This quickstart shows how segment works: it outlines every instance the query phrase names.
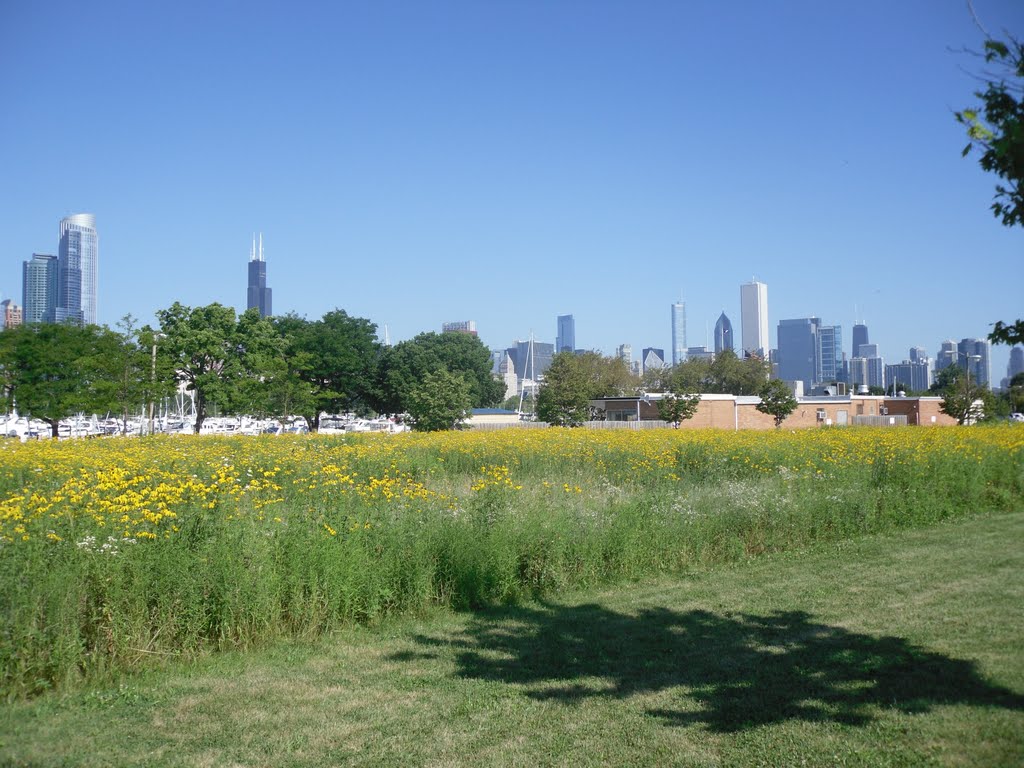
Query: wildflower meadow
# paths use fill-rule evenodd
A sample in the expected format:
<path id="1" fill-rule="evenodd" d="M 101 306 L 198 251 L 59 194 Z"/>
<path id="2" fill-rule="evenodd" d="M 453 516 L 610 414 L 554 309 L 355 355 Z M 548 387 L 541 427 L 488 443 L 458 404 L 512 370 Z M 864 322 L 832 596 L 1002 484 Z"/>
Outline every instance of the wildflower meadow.
<path id="1" fill-rule="evenodd" d="M 316 636 L 339 626 L 440 605 L 458 608 L 515 602 L 576 588 L 695 568 L 896 527 L 922 525 L 980 510 L 1019 509 L 1024 492 L 1024 430 L 1006 426 L 938 429 L 829 429 L 773 432 L 525 430 L 368 436 L 167 437 L 0 443 L 0 685 L 5 695 L 29 695 L 79 680 L 223 648 L 249 648 L 286 636 Z"/>

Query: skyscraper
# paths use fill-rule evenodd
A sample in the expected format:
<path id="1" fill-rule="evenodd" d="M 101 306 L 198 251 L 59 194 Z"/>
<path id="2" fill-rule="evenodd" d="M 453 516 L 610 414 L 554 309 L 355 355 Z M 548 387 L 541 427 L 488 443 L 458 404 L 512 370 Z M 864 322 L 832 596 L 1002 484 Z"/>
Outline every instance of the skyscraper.
<path id="1" fill-rule="evenodd" d="M 442 323 L 442 333 L 452 333 L 456 332 L 469 334 L 474 336 L 478 335 L 475 320 L 469 320 L 467 321 L 454 321 Z"/>
<path id="2" fill-rule="evenodd" d="M 626 343 L 619 345 L 616 349 L 616 357 L 624 362 L 627 367 L 632 367 L 632 348 L 630 344 Z"/>
<path id="3" fill-rule="evenodd" d="M 834 326 L 819 326 L 816 337 L 816 384 L 829 384 L 840 381 L 843 377 L 842 372 L 843 362 L 841 325 Z"/>
<path id="4" fill-rule="evenodd" d="M 98 234 L 94 214 L 75 214 L 61 220 L 58 256 L 57 301 L 54 319 L 56 322 L 73 321 L 80 324 L 97 324 L 97 312 Z"/>
<path id="5" fill-rule="evenodd" d="M 665 367 L 665 357 L 663 349 L 655 348 L 644 348 L 642 351 L 642 370 L 644 373 L 655 368 L 660 369 Z"/>
<path id="6" fill-rule="evenodd" d="M 1007 370 L 1007 378 L 1012 380 L 1014 376 L 1024 372 L 1024 347 L 1018 346 L 1013 346 L 1010 351 L 1010 355 Z"/>
<path id="7" fill-rule="evenodd" d="M 986 387 L 991 388 L 991 381 L 990 342 L 986 339 L 964 338 L 957 345 L 957 359 L 956 363 L 967 370 L 975 383 Z"/>
<path id="8" fill-rule="evenodd" d="M 814 317 L 809 318 L 789 319 L 780 320 L 777 329 L 777 350 L 778 378 L 787 381 L 802 381 L 808 390 L 816 380 L 816 338 L 821 319 Z"/>
<path id="9" fill-rule="evenodd" d="M 715 354 L 719 354 L 726 350 L 734 351 L 733 330 L 731 322 L 723 311 L 716 323 L 714 334 L 714 348 Z"/>
<path id="10" fill-rule="evenodd" d="M 952 365 L 957 364 L 957 359 L 958 351 L 956 342 L 952 340 L 941 341 L 940 348 L 936 355 L 934 366 L 935 372 L 937 373 Z"/>
<path id="11" fill-rule="evenodd" d="M 40 254 L 33 254 L 32 259 L 23 263 L 23 279 L 22 296 L 23 320 L 26 324 L 54 322 L 56 315 L 58 287 L 58 258 L 52 255 Z"/>
<path id="12" fill-rule="evenodd" d="M 681 301 L 671 305 L 672 336 L 672 365 L 676 365 L 682 362 L 686 359 L 686 326 L 685 303 Z"/>
<path id="13" fill-rule="evenodd" d="M 904 360 L 901 364 L 884 365 L 885 379 L 890 390 L 895 386 L 897 392 L 901 390 L 916 392 L 926 391 L 932 385 L 932 380 L 929 362 L 926 358 L 918 361 Z"/>
<path id="14" fill-rule="evenodd" d="M 767 284 L 756 281 L 741 285 L 741 313 L 742 349 L 745 354 L 756 354 L 767 358 L 769 349 L 769 340 L 767 298 Z"/>
<path id="15" fill-rule="evenodd" d="M 853 326 L 852 333 L 852 357 L 862 357 L 860 350 L 860 345 L 869 343 L 869 337 L 867 325 L 862 323 L 858 323 Z"/>
<path id="16" fill-rule="evenodd" d="M 272 291 L 266 284 L 266 264 L 263 251 L 262 233 L 259 234 L 258 249 L 255 234 L 253 240 L 248 267 L 247 309 L 258 308 L 261 317 L 269 317 L 272 313 Z"/>
<path id="17" fill-rule="evenodd" d="M 781 320 L 778 325 L 778 377 L 788 381 L 803 381 L 805 388 L 833 383 L 843 379 L 842 327 L 824 325 L 818 317 Z"/>
<path id="18" fill-rule="evenodd" d="M 557 327 L 555 351 L 558 352 L 567 351 L 572 353 L 575 349 L 575 328 L 573 315 L 569 314 L 557 316 Z"/>

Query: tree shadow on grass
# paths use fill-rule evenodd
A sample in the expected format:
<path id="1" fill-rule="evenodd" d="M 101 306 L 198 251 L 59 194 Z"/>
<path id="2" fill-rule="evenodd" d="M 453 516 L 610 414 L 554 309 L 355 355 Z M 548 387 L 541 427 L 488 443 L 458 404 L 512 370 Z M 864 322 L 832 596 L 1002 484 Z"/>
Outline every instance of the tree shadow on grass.
<path id="1" fill-rule="evenodd" d="M 436 650 L 395 655 L 396 660 L 439 655 L 436 649 L 454 646 L 459 677 L 521 685 L 530 697 L 572 704 L 591 697 L 623 698 L 674 689 L 685 702 L 679 710 L 660 709 L 649 712 L 672 725 L 703 723 L 714 732 L 733 732 L 786 720 L 829 721 L 862 727 L 872 720 L 872 707 L 894 708 L 907 713 L 924 712 L 939 704 L 962 704 L 1024 710 L 1024 696 L 983 680 L 972 661 L 951 658 L 891 636 L 876 637 L 817 622 L 805 612 L 781 612 L 763 616 L 744 614 L 719 615 L 701 610 L 681 612 L 657 608 L 631 615 L 614 612 L 597 605 L 564 606 L 547 605 L 496 609 L 477 616 L 463 635 L 456 638 L 416 637 L 419 645 Z"/>

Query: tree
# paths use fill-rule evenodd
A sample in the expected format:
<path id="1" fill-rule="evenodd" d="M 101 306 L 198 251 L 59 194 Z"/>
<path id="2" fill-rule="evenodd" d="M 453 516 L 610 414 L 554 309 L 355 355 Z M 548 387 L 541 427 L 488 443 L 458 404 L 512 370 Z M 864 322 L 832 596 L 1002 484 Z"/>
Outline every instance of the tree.
<path id="1" fill-rule="evenodd" d="M 115 404 L 113 381 L 109 367 L 110 351 L 116 348 L 118 337 L 107 329 L 94 326 L 80 326 L 70 323 L 47 323 L 22 326 L 4 331 L 0 362 L 5 372 L 9 394 L 22 412 L 47 423 L 51 428 L 51 437 L 58 438 L 60 421 L 78 412 L 105 412 Z"/>
<path id="2" fill-rule="evenodd" d="M 555 353 L 550 365 L 544 375 L 544 380 L 537 397 L 537 418 L 556 426 L 576 427 L 588 420 L 590 413 L 590 402 L 593 388 L 586 366 L 580 358 L 570 351 Z"/>
<path id="3" fill-rule="evenodd" d="M 684 394 L 668 393 L 658 403 L 659 416 L 664 420 L 678 427 L 681 421 L 690 419 L 696 412 L 701 400 L 700 394 Z"/>
<path id="4" fill-rule="evenodd" d="M 756 395 L 770 375 L 770 364 L 756 356 L 740 359 L 732 350 L 725 350 L 711 359 L 702 357 L 690 359 L 669 368 L 649 370 L 644 377 L 644 386 L 648 391 L 679 392 L 696 392 L 712 394 Z"/>
<path id="5" fill-rule="evenodd" d="M 606 357 L 597 352 L 590 351 L 579 354 L 566 351 L 554 354 L 551 364 L 544 374 L 537 402 L 537 416 L 542 420 L 558 426 L 578 426 L 593 416 L 590 401 L 599 397 L 618 396 L 637 393 L 639 385 L 639 378 L 631 373 L 625 362 L 619 358 Z"/>
<path id="6" fill-rule="evenodd" d="M 991 395 L 986 387 L 970 380 L 969 372 L 959 366 L 951 365 L 941 371 L 937 376 L 933 389 L 938 387 L 935 391 L 942 396 L 940 411 L 956 419 L 959 425 L 979 420 L 991 409 Z"/>
<path id="7" fill-rule="evenodd" d="M 1009 404 L 1009 408 L 1011 412 L 1019 413 L 1024 412 L 1024 372 L 1013 375 L 1004 393 Z"/>
<path id="8" fill-rule="evenodd" d="M 383 413 L 400 413 L 408 410 L 410 392 L 420 384 L 427 373 L 441 370 L 462 375 L 469 389 L 472 407 L 485 407 L 499 404 L 504 399 L 505 385 L 491 373 L 492 365 L 490 352 L 480 339 L 472 334 L 451 332 L 439 334 L 431 332 L 421 334 L 386 350 L 381 357 L 377 380 L 377 389 L 372 398 L 376 411 Z"/>
<path id="9" fill-rule="evenodd" d="M 1005 42 L 991 38 L 987 35 L 983 48 L 985 63 L 997 69 L 981 75 L 986 89 L 974 93 L 982 102 L 982 106 L 955 112 L 955 119 L 966 127 L 969 141 L 961 153 L 966 157 L 974 147 L 982 152 L 978 163 L 986 171 L 994 173 L 1007 184 L 997 184 L 991 211 L 1007 227 L 1024 224 L 1024 79 L 1024 44 L 1012 37 Z M 1024 342 L 1024 319 L 1011 323 L 996 322 L 988 338 L 992 343 L 1013 345 Z"/>
<path id="10" fill-rule="evenodd" d="M 289 370 L 288 378 L 294 411 L 303 413 L 314 431 L 318 430 L 320 413 L 338 413 L 348 411 L 367 411 L 375 397 L 375 381 L 382 350 L 376 336 L 376 325 L 366 319 L 349 316 L 345 311 L 337 309 L 327 313 L 320 321 L 311 322 L 292 314 L 275 319 L 275 325 L 285 342 L 283 359 Z"/>
<path id="11" fill-rule="evenodd" d="M 1024 320 L 1018 320 L 1014 323 L 1006 324 L 998 320 L 994 325 L 994 329 L 988 336 L 989 341 L 995 344 L 1003 344 L 1012 346 L 1020 344 L 1024 344 Z"/>
<path id="12" fill-rule="evenodd" d="M 180 379 L 193 394 L 196 414 L 195 432 L 199 433 L 211 404 L 226 409 L 240 405 L 244 408 L 259 407 L 261 367 L 280 350 L 280 338 L 266 318 L 260 318 L 256 309 L 249 310 L 237 319 L 234 309 L 215 303 L 201 307 L 191 308 L 175 302 L 171 307 L 156 313 L 163 339 L 159 342 L 162 355 L 175 372 L 169 376 L 175 383 Z"/>
<path id="13" fill-rule="evenodd" d="M 164 356 L 153 355 L 153 349 L 161 340 L 151 328 L 137 328 L 135 318 L 128 314 L 117 323 L 118 331 L 112 334 L 103 357 L 108 370 L 115 404 L 122 421 L 122 432 L 126 432 L 130 414 L 142 411 L 146 406 L 174 392 L 173 385 L 168 382 L 173 372 Z"/>
<path id="14" fill-rule="evenodd" d="M 413 421 L 413 428 L 417 431 L 441 431 L 461 428 L 472 407 L 471 386 L 461 374 L 454 374 L 442 369 L 425 373 L 421 382 L 412 388 L 409 394 L 407 410 Z"/>
<path id="15" fill-rule="evenodd" d="M 780 428 L 782 423 L 798 406 L 798 402 L 784 381 L 777 379 L 772 379 L 765 383 L 759 392 L 760 402 L 755 406 L 758 411 L 773 416 L 776 428 Z"/>

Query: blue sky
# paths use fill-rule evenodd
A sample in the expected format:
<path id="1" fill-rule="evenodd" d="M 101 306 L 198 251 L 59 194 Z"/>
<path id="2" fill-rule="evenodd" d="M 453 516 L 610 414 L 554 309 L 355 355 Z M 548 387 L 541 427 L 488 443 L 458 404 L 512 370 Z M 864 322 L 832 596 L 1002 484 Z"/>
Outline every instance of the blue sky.
<path id="1" fill-rule="evenodd" d="M 451 320 L 474 319 L 487 346 L 498 349 L 530 334 L 554 342 L 556 314 L 574 314 L 578 346 L 611 353 L 617 345 L 670 347 L 670 303 L 686 300 L 690 345 L 702 344 L 722 309 L 739 325 L 739 285 L 755 276 L 768 284 L 771 336 L 779 319 L 812 315 L 842 326 L 848 355 L 853 321 L 863 319 L 888 362 L 901 361 L 916 344 L 934 354 L 943 339 L 986 335 L 993 321 L 1024 316 L 1024 230 L 1004 229 L 989 211 L 996 179 L 959 154 L 966 140 L 951 113 L 974 102 L 976 60 L 951 49 L 980 48 L 982 37 L 962 0 L 582 2 L 65 3 L 0 1 L 0 295 L 21 300 L 21 265 L 33 252 L 56 253 L 59 218 L 77 212 L 95 213 L 100 234 L 99 321 L 111 325 L 128 312 L 145 322 L 176 300 L 193 306 L 218 301 L 243 309 L 251 233 L 262 231 L 275 313 L 293 311 L 313 319 L 336 307 L 375 322 L 397 341 Z M 1024 35 L 1024 4 L 1016 0 L 973 0 L 978 17 L 991 32 Z M 1007 351 L 995 349 L 992 378 L 1005 376 Z"/>

